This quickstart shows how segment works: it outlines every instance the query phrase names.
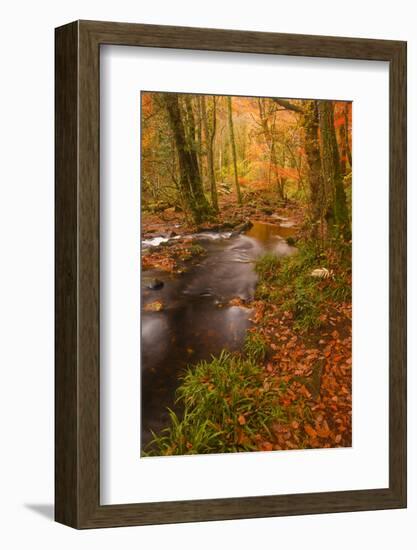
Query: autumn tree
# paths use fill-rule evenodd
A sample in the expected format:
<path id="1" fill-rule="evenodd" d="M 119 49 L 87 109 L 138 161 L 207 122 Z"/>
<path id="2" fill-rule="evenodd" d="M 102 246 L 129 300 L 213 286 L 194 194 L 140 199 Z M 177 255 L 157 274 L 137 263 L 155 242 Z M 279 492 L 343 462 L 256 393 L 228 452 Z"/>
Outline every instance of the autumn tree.
<path id="1" fill-rule="evenodd" d="M 319 133 L 319 115 L 317 101 L 311 100 L 307 100 L 302 115 L 302 122 L 305 133 L 305 151 L 308 168 L 308 178 L 310 194 L 310 214 L 312 237 L 316 238 L 320 237 L 323 241 L 323 227 L 325 211 L 324 192 L 324 185 L 322 173 Z"/>
<path id="2" fill-rule="evenodd" d="M 168 116 L 169 122 L 175 141 L 178 157 L 180 190 L 185 201 L 192 214 L 195 223 L 198 224 L 205 220 L 209 217 L 210 211 L 209 205 L 205 197 L 200 173 L 195 145 L 195 127 L 190 103 L 186 102 L 187 120 L 188 124 L 184 125 L 178 93 L 167 93 L 160 95 L 165 106 Z"/>
<path id="3" fill-rule="evenodd" d="M 338 113 L 337 122 L 335 125 L 338 129 L 339 133 L 338 140 L 340 152 L 340 162 L 343 175 L 348 175 L 352 170 L 352 153 L 349 141 L 349 115 L 352 104 L 346 101 L 337 104 L 337 112 L 335 111 L 335 118 Z"/>
<path id="4" fill-rule="evenodd" d="M 284 99 L 273 98 L 275 102 L 284 108 L 301 114 L 305 133 L 305 149 L 309 171 L 309 180 L 311 204 L 312 237 L 317 236 L 318 227 L 321 227 L 321 237 L 324 238 L 324 224 L 338 235 L 350 239 L 349 218 L 341 169 L 339 152 L 334 121 L 334 111 L 333 102 L 326 100 L 305 100 L 303 107 Z"/>
<path id="5" fill-rule="evenodd" d="M 320 238 L 323 244 L 325 229 L 325 217 L 326 213 L 325 196 L 320 144 L 319 133 L 319 117 L 318 102 L 315 100 L 305 100 L 302 107 L 294 102 L 284 99 L 274 98 L 273 101 L 283 108 L 294 112 L 301 116 L 301 123 L 304 129 L 304 147 L 308 169 L 308 178 L 310 199 L 309 203 L 311 230 L 311 236 L 314 240 Z"/>
<path id="6" fill-rule="evenodd" d="M 165 206 L 177 200 L 178 195 L 176 150 L 175 145 L 167 118 L 165 108 L 160 104 L 159 95 L 144 93 L 142 101 L 142 137 L 141 141 L 142 149 L 141 157 L 142 165 L 142 191 L 144 200 L 154 207 Z"/>
<path id="7" fill-rule="evenodd" d="M 232 111 L 232 101 L 230 96 L 228 96 L 227 99 L 228 115 L 229 129 L 231 146 L 233 162 L 234 173 L 234 177 L 238 203 L 240 206 L 242 203 L 242 198 L 240 186 L 238 178 L 237 160 L 236 151 L 236 146 L 234 134 L 233 120 Z"/>
<path id="8" fill-rule="evenodd" d="M 210 185 L 211 200 L 214 210 L 218 212 L 218 200 L 214 166 L 214 144 L 216 129 L 216 97 L 213 95 L 212 104 L 212 115 L 211 124 L 209 124 L 208 120 L 205 97 L 203 94 L 201 97 L 201 107 L 202 123 L 204 130 L 206 146 L 207 156 L 208 173 Z"/>
<path id="9" fill-rule="evenodd" d="M 349 219 L 346 198 L 341 170 L 340 159 L 334 123 L 334 109 L 332 101 L 318 100 L 318 106 L 320 126 L 321 156 L 323 178 L 327 210 L 326 214 L 328 222 L 335 228 L 337 234 L 342 236 L 346 239 L 350 239 Z"/>
<path id="10" fill-rule="evenodd" d="M 285 200 L 285 178 L 279 173 L 276 147 L 275 126 L 276 109 L 272 110 L 273 119 L 270 121 L 271 112 L 267 109 L 268 100 L 263 98 L 258 98 L 259 115 L 265 141 L 269 150 L 270 160 L 270 168 L 269 173 L 273 172 L 278 196 L 279 200 Z"/>

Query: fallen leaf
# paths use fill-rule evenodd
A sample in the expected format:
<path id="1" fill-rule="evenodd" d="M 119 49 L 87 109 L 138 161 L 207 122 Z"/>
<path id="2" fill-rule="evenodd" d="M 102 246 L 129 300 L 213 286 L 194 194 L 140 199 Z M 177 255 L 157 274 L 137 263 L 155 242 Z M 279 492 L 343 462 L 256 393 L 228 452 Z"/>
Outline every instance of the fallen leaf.
<path id="1" fill-rule="evenodd" d="M 273 446 L 270 442 L 264 441 L 261 444 L 260 442 L 259 448 L 264 451 L 271 451 L 273 450 Z"/>
<path id="2" fill-rule="evenodd" d="M 153 312 L 158 312 L 162 310 L 164 306 L 162 302 L 158 300 L 155 301 L 150 303 L 149 303 L 144 306 L 144 311 Z"/>
<path id="3" fill-rule="evenodd" d="M 305 424 L 304 429 L 307 434 L 311 437 L 317 437 L 317 433 L 309 424 Z"/>

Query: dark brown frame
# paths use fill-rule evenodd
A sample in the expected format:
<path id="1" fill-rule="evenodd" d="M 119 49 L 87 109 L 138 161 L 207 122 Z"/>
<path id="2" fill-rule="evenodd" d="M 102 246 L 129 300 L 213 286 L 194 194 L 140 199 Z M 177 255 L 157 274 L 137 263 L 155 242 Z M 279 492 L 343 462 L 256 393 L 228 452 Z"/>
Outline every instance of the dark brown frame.
<path id="1" fill-rule="evenodd" d="M 77 528 L 90 528 L 337 512 L 406 508 L 406 42 L 268 33 L 85 21 L 77 21 L 56 29 L 56 303 L 56 408 L 55 521 Z M 99 51 L 102 44 L 122 45 L 331 58 L 389 61 L 390 95 L 390 167 L 389 336 L 389 488 L 319 493 L 118 505 L 100 505 L 99 494 L 99 151 Z"/>

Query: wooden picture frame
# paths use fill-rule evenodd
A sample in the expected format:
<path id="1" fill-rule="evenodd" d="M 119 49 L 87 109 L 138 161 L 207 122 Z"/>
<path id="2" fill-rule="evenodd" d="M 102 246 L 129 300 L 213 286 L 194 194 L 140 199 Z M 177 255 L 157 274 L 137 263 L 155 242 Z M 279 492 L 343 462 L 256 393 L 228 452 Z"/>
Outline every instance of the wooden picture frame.
<path id="1" fill-rule="evenodd" d="M 406 42 L 328 37 L 87 21 L 77 21 L 56 29 L 56 322 L 55 481 L 56 485 L 55 520 L 78 529 L 168 523 L 402 508 L 406 507 Z M 104 44 L 315 57 L 383 61 L 389 62 L 390 99 L 389 199 L 390 203 L 389 294 L 389 488 L 317 493 L 116 505 L 100 505 L 100 486 L 99 447 L 100 443 L 99 266 L 99 64 L 100 46 Z"/>

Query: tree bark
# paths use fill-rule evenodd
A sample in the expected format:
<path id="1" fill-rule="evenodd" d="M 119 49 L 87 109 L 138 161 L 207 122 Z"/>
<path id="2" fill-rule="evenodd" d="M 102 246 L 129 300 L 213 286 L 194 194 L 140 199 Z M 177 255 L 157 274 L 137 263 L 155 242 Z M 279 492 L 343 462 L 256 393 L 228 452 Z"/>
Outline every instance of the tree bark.
<path id="1" fill-rule="evenodd" d="M 324 185 L 322 175 L 319 135 L 319 118 L 317 102 L 313 100 L 306 102 L 306 107 L 303 114 L 302 122 L 305 133 L 305 150 L 308 169 L 308 178 L 310 193 L 310 215 L 312 227 L 312 237 L 316 239 L 320 237 L 323 242 L 324 238 L 324 213 L 325 209 L 324 196 Z"/>
<path id="2" fill-rule="evenodd" d="M 187 138 L 181 113 L 178 93 L 167 93 L 162 96 L 166 108 L 171 129 L 175 140 L 179 163 L 180 181 L 180 186 L 185 202 L 189 208 L 197 225 L 209 217 L 209 206 L 205 197 L 198 165 L 197 156 L 194 145 L 194 140 L 190 143 Z M 189 141 L 191 138 L 193 128 L 189 128 Z"/>
<path id="3" fill-rule="evenodd" d="M 341 235 L 346 239 L 350 238 L 350 234 L 348 214 L 346 198 L 340 164 L 340 160 L 335 129 L 334 122 L 334 109 L 331 101 L 320 100 L 318 103 L 320 127 L 322 166 L 324 186 L 326 193 L 326 201 L 328 205 L 327 214 L 328 221 L 335 227 L 337 234 Z"/>
<path id="4" fill-rule="evenodd" d="M 242 199 L 240 187 L 238 179 L 237 161 L 236 154 L 236 147 L 235 143 L 233 123 L 232 114 L 232 107 L 231 98 L 229 95 L 227 98 L 229 128 L 231 145 L 233 162 L 234 170 L 234 176 L 237 195 L 238 203 L 240 205 L 242 205 Z"/>
<path id="5" fill-rule="evenodd" d="M 196 148 L 199 167 L 201 179 L 203 183 L 203 188 L 205 188 L 204 184 L 205 180 L 205 172 L 206 172 L 204 164 L 203 141 L 203 124 L 202 115 L 201 96 L 197 96 L 194 101 L 195 101 L 195 108 L 197 120 L 196 121 Z"/>
<path id="6" fill-rule="evenodd" d="M 349 130 L 348 109 L 348 103 L 345 103 L 344 108 L 344 123 L 343 127 L 344 131 L 344 136 L 345 146 L 347 157 L 349 163 L 349 167 L 352 168 L 352 157 L 351 150 L 349 142 Z"/>
<path id="7" fill-rule="evenodd" d="M 202 123 L 204 130 L 206 144 L 207 156 L 208 172 L 210 185 L 211 199 L 212 205 L 216 212 L 218 210 L 218 200 L 216 183 L 215 178 L 213 149 L 216 129 L 216 99 L 213 95 L 213 115 L 211 129 L 208 123 L 205 96 L 201 96 L 201 101 Z"/>

